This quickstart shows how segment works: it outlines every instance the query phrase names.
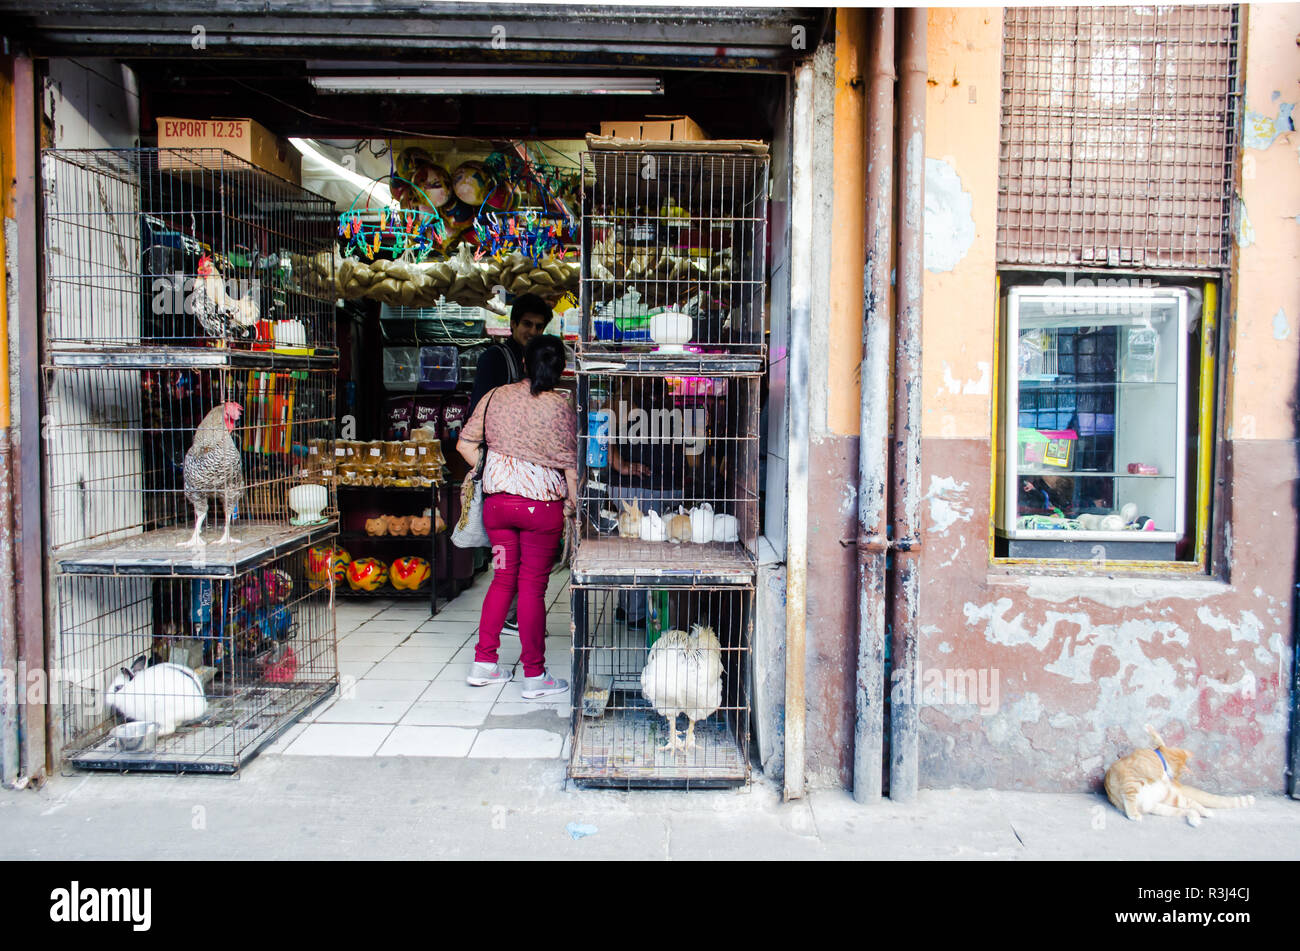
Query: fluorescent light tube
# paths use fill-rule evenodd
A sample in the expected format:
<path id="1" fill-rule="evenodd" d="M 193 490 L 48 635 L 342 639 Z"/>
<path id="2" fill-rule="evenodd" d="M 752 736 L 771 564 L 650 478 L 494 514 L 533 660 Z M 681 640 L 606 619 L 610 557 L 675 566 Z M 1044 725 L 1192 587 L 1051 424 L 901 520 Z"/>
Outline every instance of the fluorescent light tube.
<path id="1" fill-rule="evenodd" d="M 532 94 L 663 94 L 662 80 L 651 77 L 614 77 L 523 76 L 515 75 L 471 76 L 365 75 L 361 76 L 313 76 L 309 78 L 316 90 L 326 93 L 382 93 L 438 95 Z"/>

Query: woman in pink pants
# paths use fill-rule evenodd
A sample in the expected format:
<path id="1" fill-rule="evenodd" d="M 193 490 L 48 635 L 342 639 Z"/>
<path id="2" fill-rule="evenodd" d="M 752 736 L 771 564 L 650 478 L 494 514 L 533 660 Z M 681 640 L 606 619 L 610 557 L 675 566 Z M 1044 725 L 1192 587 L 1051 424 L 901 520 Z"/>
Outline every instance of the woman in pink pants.
<path id="1" fill-rule="evenodd" d="M 462 431 L 456 448 L 473 467 L 487 444 L 483 475 L 484 522 L 493 552 L 494 575 L 482 609 L 474 661 L 466 681 L 475 687 L 512 680 L 513 670 L 497 663 L 501 629 L 517 591 L 524 699 L 536 699 L 568 690 L 568 681 L 553 677 L 545 667 L 545 588 L 561 544 L 565 521 L 576 512 L 576 414 L 565 397 L 554 391 L 566 364 L 561 339 L 550 335 L 535 337 L 525 349 L 524 364 L 528 379 L 496 388 L 480 400 Z"/>

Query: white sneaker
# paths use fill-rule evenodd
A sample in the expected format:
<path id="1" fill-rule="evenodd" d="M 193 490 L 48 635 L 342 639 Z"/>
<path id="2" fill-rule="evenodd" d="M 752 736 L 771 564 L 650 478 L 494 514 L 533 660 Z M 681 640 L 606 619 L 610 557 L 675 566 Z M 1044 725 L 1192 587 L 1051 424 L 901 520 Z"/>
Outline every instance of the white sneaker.
<path id="1" fill-rule="evenodd" d="M 536 677 L 525 677 L 524 684 L 521 694 L 524 699 L 536 699 L 565 692 L 569 689 L 569 683 L 565 680 L 553 677 L 550 672 L 544 670 L 544 674 Z"/>
<path id="2" fill-rule="evenodd" d="M 487 664 L 474 662 L 466 679 L 467 684 L 474 686 L 482 686 L 510 682 L 513 677 L 513 669 L 505 668 L 498 664 Z"/>

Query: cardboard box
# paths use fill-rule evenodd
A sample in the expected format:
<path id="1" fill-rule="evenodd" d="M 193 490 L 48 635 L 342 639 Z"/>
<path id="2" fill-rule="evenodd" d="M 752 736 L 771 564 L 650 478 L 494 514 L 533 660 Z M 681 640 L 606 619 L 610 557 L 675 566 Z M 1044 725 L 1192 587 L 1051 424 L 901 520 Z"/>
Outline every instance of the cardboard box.
<path id="1" fill-rule="evenodd" d="M 223 149 L 269 172 L 297 184 L 301 184 L 301 154 L 284 138 L 276 136 L 251 119 L 233 118 L 192 119 L 173 117 L 158 117 L 158 148 L 209 149 Z M 163 167 L 170 167 L 165 154 L 161 160 Z"/>
<path id="2" fill-rule="evenodd" d="M 687 116 L 648 116 L 643 119 L 608 122 L 601 122 L 601 136 L 639 140 L 668 141 L 679 141 L 684 140 L 697 141 L 708 140 L 709 136 L 700 126 Z"/>

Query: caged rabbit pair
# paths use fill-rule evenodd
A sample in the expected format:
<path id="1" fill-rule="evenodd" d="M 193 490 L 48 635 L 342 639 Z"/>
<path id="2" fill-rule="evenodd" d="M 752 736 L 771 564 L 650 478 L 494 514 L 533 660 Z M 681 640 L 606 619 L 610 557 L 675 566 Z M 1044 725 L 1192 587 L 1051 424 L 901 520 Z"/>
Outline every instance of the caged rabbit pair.
<path id="1" fill-rule="evenodd" d="M 158 737 L 174 734 L 181 724 L 201 719 L 206 713 L 207 704 L 201 680 L 192 669 L 168 662 L 146 667 L 146 657 L 141 655 L 130 668 L 121 668 L 110 684 L 105 697 L 105 706 L 116 711 L 126 720 L 151 721 L 158 724 Z"/>

